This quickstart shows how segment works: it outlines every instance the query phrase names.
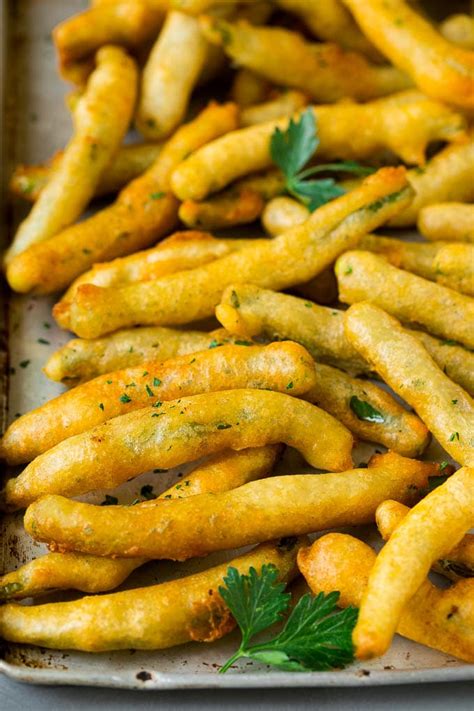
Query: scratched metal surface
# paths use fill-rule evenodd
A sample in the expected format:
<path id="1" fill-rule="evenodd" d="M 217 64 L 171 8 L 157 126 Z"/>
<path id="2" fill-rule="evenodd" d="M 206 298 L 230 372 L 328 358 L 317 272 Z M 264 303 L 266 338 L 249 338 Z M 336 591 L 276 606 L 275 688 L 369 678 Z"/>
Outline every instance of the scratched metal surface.
<path id="1" fill-rule="evenodd" d="M 474 679 L 474 667 L 422 646 L 397 638 L 391 650 L 383 659 L 338 672 L 298 674 L 274 672 L 245 661 L 222 678 L 215 672 L 235 648 L 238 637 L 235 633 L 211 646 L 194 644 L 154 653 L 133 651 L 108 654 L 89 654 L 49 650 L 22 645 L 3 645 L 0 656 L 0 672 L 20 681 L 44 684 L 79 685 L 156 689 L 363 686 Z M 4 100 L 2 130 L 2 239 L 6 245 L 12 229 L 24 212 L 25 206 L 5 199 L 5 185 L 13 165 L 19 162 L 31 163 L 45 160 L 67 140 L 71 127 L 63 99 L 68 87 L 56 76 L 54 52 L 50 36 L 51 28 L 59 21 L 86 6 L 85 0 L 3 0 L 1 22 L 3 37 L 2 83 Z M 70 335 L 55 328 L 51 316 L 52 299 L 8 295 L 2 285 L 0 320 L 0 427 L 5 428 L 7 398 L 9 421 L 61 392 L 61 387 L 48 381 L 40 370 L 48 355 L 69 339 Z M 4 571 L 13 569 L 44 552 L 44 547 L 32 541 L 23 531 L 21 514 L 5 517 L 1 525 L 0 569 Z M 130 577 L 128 588 L 177 578 L 226 559 L 226 554 L 218 554 L 200 562 L 150 564 Z M 143 483 L 152 483 L 157 492 L 182 476 L 187 468 L 164 475 L 145 475 L 118 490 L 119 501 L 125 503 L 135 498 Z M 356 461 L 365 461 L 374 449 L 364 444 L 356 455 Z M 432 458 L 441 459 L 446 456 L 433 445 Z M 100 501 L 104 495 L 99 493 L 87 500 Z M 74 599 L 70 594 L 59 599 Z"/>

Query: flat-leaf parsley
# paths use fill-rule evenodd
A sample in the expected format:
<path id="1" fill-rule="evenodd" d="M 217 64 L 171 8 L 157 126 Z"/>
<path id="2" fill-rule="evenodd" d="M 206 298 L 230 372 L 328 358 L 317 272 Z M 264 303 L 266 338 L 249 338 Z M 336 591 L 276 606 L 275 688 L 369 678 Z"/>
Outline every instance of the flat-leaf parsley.
<path id="1" fill-rule="evenodd" d="M 280 620 L 288 610 L 291 596 L 285 592 L 285 584 L 278 582 L 278 569 L 273 565 L 263 565 L 260 574 L 251 566 L 248 575 L 242 575 L 235 567 L 229 567 L 224 581 L 225 587 L 219 587 L 219 593 L 234 617 L 241 631 L 242 640 L 239 648 L 219 671 L 225 673 L 236 660 L 245 657 L 289 671 L 325 670 L 339 668 L 352 662 L 354 658 L 352 634 L 357 618 L 357 609 L 350 607 L 344 610 L 335 611 L 339 592 L 321 593 L 314 597 L 309 594 L 304 595 L 292 610 L 282 630 L 271 639 L 251 645 L 250 639 Z"/>
<path id="2" fill-rule="evenodd" d="M 347 161 L 318 165 L 302 170 L 307 163 L 317 150 L 320 142 L 318 136 L 316 120 L 313 109 L 307 108 L 300 116 L 299 120 L 290 119 L 286 132 L 276 128 L 271 138 L 270 151 L 272 160 L 283 172 L 285 179 L 285 187 L 288 193 L 307 206 L 309 210 L 313 211 L 327 202 L 345 193 L 344 189 L 331 178 L 325 178 L 306 180 L 311 176 L 324 172 L 347 172 L 359 175 L 367 175 L 375 171 L 370 168 L 362 166 L 354 161 Z"/>

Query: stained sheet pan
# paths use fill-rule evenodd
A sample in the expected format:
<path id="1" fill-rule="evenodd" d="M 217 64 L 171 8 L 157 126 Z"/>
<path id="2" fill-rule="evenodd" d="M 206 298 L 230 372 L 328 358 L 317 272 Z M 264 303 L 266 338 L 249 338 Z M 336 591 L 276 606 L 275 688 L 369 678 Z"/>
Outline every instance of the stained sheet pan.
<path id="1" fill-rule="evenodd" d="M 195 644 L 155 653 L 132 651 L 109 654 L 89 654 L 49 650 L 23 645 L 3 644 L 0 655 L 0 672 L 19 681 L 44 684 L 83 685 L 152 689 L 362 686 L 468 680 L 474 680 L 474 667 L 398 637 L 386 657 L 363 665 L 356 664 L 344 671 L 302 674 L 277 672 L 245 661 L 225 676 L 218 676 L 217 669 L 236 648 L 238 637 L 236 633 L 213 645 Z M 0 17 L 3 36 L 2 72 L 2 215 L 1 240 L 5 246 L 14 227 L 25 211 L 25 206 L 7 199 L 5 186 L 14 164 L 44 161 L 64 144 L 71 130 L 70 119 L 63 100 L 68 87 L 58 79 L 50 32 L 55 23 L 87 6 L 86 0 L 3 0 Z M 56 329 L 51 318 L 52 299 L 12 296 L 2 286 L 0 318 L 0 427 L 4 428 L 9 420 L 44 402 L 61 391 L 60 386 L 50 383 L 42 373 L 41 368 L 49 354 L 69 339 L 69 335 Z M 20 514 L 4 517 L 1 526 L 0 570 L 11 570 L 45 551 L 44 547 L 32 541 L 22 530 L 22 518 Z M 178 577 L 227 559 L 221 554 L 183 564 L 163 563 L 147 565 L 132 576 L 126 586 L 133 587 Z M 120 503 L 133 500 L 144 483 L 152 483 L 157 492 L 184 474 L 187 468 L 165 474 L 146 475 L 119 489 Z M 363 445 L 356 455 L 356 462 L 365 461 L 374 449 Z M 446 456 L 435 449 L 427 454 L 441 461 Z M 71 593 L 47 599 L 74 599 Z M 87 500 L 101 501 L 101 493 Z"/>

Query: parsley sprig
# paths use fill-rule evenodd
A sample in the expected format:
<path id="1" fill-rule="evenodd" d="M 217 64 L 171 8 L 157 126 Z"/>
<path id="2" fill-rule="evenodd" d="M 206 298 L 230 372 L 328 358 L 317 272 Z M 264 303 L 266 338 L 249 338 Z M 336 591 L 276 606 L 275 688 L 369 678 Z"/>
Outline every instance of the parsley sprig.
<path id="1" fill-rule="evenodd" d="M 352 634 L 357 618 L 358 611 L 351 607 L 335 612 L 339 592 L 321 593 L 314 597 L 309 594 L 303 596 L 292 610 L 282 630 L 273 638 L 257 644 L 249 644 L 252 638 L 280 620 L 289 609 L 291 595 L 285 592 L 285 584 L 278 582 L 278 571 L 274 565 L 263 565 L 260 574 L 252 567 L 247 575 L 243 575 L 235 568 L 229 567 L 224 581 L 225 587 L 219 587 L 219 593 L 231 611 L 241 631 L 242 640 L 239 648 L 220 670 L 223 674 L 240 658 L 245 657 L 289 671 L 325 670 L 342 667 L 352 662 L 354 657 Z"/>
<path id="2" fill-rule="evenodd" d="M 276 128 L 271 138 L 270 151 L 272 160 L 283 172 L 285 179 L 285 186 L 288 193 L 307 206 L 311 212 L 327 202 L 345 193 L 344 188 L 337 184 L 333 178 L 323 178 L 308 180 L 310 176 L 323 172 L 346 172 L 363 176 L 374 172 L 372 168 L 365 167 L 354 161 L 347 161 L 317 165 L 303 170 L 304 167 L 317 150 L 320 143 L 318 135 L 316 119 L 312 109 L 308 108 L 300 116 L 299 120 L 290 119 L 286 132 Z"/>

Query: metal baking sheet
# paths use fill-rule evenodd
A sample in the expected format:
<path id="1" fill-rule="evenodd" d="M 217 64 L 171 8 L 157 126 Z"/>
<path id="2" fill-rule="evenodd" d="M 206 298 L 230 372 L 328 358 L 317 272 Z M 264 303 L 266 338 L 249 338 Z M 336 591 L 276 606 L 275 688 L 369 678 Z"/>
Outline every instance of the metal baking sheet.
<path id="1" fill-rule="evenodd" d="M 217 675 L 218 668 L 236 648 L 238 635 L 234 633 L 219 642 L 208 645 L 191 644 L 155 653 L 132 651 L 109 654 L 90 654 L 56 651 L 22 645 L 4 644 L 0 654 L 0 671 L 14 679 L 30 683 L 109 686 L 113 687 L 152 689 L 356 686 L 474 680 L 474 666 L 397 637 L 389 653 L 381 659 L 362 665 L 356 664 L 343 671 L 299 674 L 278 672 L 244 661 L 224 676 Z M 84 8 L 88 4 L 83 0 L 3 0 L 0 19 L 3 33 L 2 84 L 3 88 L 2 159 L 2 222 L 1 239 L 5 245 L 14 226 L 24 213 L 26 206 L 6 200 L 5 185 L 14 164 L 44 161 L 66 142 L 72 127 L 63 100 L 68 88 L 57 76 L 50 29 L 60 20 Z M 5 428 L 8 392 L 8 421 L 60 393 L 61 387 L 48 381 L 40 370 L 48 355 L 70 338 L 69 334 L 56 330 L 51 317 L 52 299 L 10 296 L 2 286 L 0 318 L 0 426 Z M 22 515 L 4 517 L 1 528 L 0 570 L 10 570 L 43 553 L 44 547 L 32 541 L 22 530 Z M 190 561 L 185 564 L 161 563 L 149 564 L 131 576 L 126 586 L 133 587 L 178 577 L 226 559 L 223 553 L 200 561 Z M 121 503 L 133 499 L 142 485 L 150 481 L 158 492 L 185 472 L 185 468 L 163 475 L 146 475 L 120 489 L 118 495 Z M 365 445 L 358 451 L 356 461 L 365 461 L 372 450 Z M 431 451 L 436 460 L 443 458 L 440 451 Z M 101 493 L 87 500 L 100 501 Z M 8 329 L 8 361 L 5 353 Z M 74 599 L 73 593 L 59 599 Z"/>

